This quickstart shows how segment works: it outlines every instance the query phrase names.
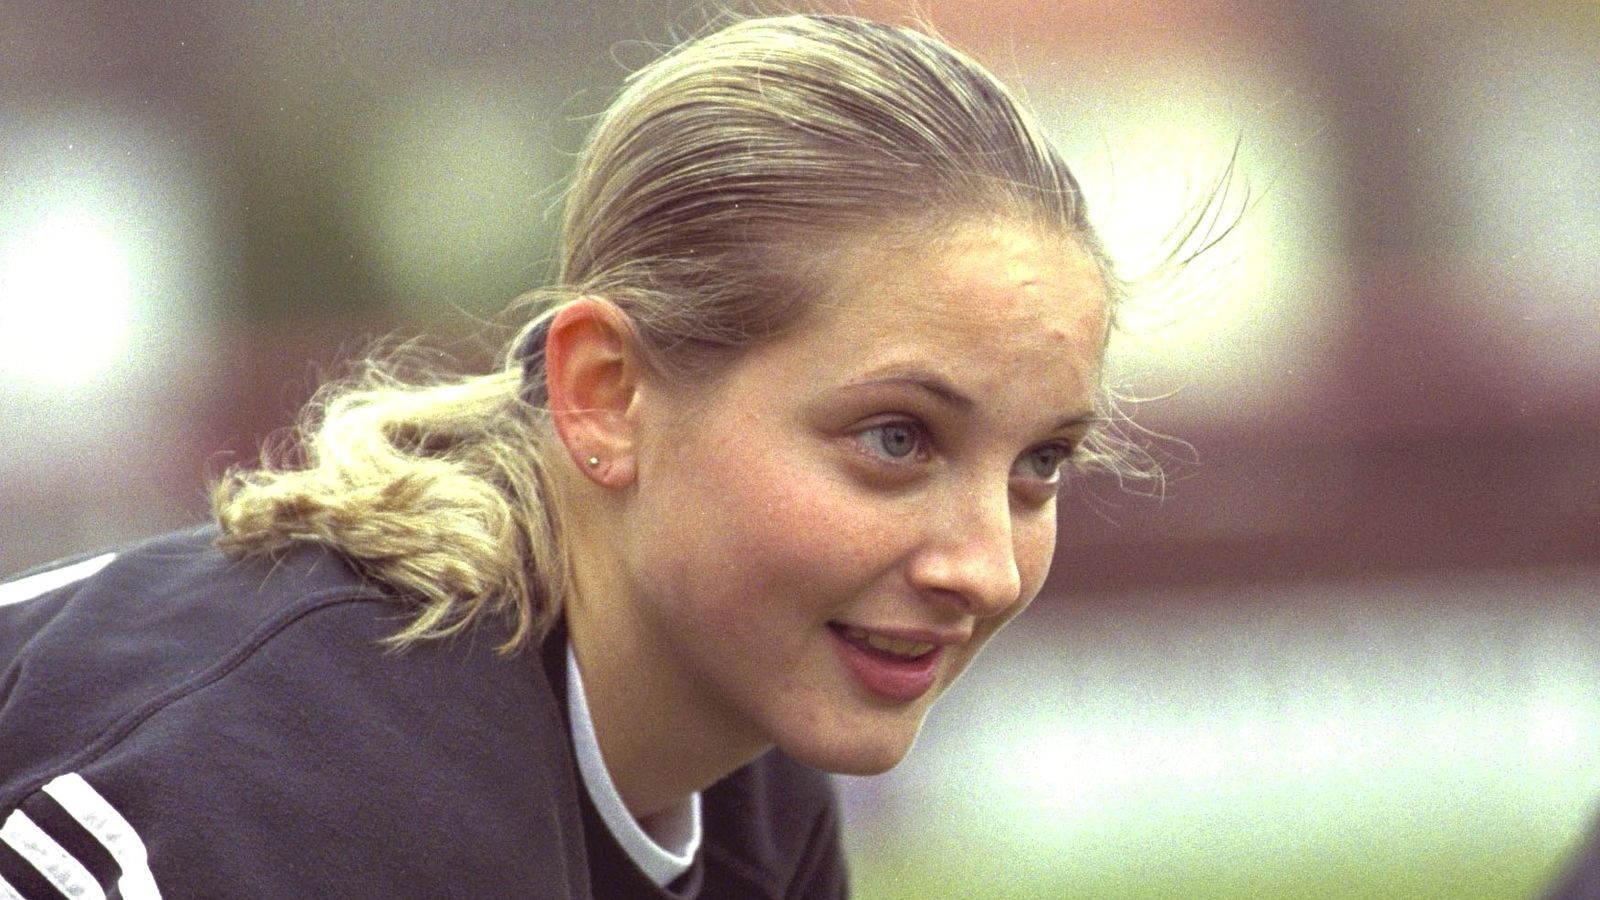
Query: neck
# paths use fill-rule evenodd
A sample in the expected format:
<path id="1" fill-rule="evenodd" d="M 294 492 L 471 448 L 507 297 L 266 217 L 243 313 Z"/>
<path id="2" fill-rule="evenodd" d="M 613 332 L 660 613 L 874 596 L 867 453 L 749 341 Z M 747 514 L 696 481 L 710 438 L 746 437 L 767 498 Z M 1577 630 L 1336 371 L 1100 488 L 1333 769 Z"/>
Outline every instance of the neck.
<path id="1" fill-rule="evenodd" d="M 662 664 L 661 654 L 637 639 L 637 633 L 616 623 L 568 609 L 568 626 L 597 740 L 607 770 L 627 810 L 642 823 L 686 800 L 692 794 L 707 788 L 764 751 L 767 745 L 710 715 L 674 668 Z"/>
<path id="2" fill-rule="evenodd" d="M 643 822 L 708 787 L 765 751 L 771 742 L 710 699 L 680 662 L 682 656 L 661 640 L 661 629 L 645 618 L 608 536 L 616 532 L 581 515 L 572 517 L 574 545 L 585 549 L 575 557 L 572 590 L 565 607 L 568 632 L 581 676 L 596 736 L 607 771 L 631 815 Z"/>

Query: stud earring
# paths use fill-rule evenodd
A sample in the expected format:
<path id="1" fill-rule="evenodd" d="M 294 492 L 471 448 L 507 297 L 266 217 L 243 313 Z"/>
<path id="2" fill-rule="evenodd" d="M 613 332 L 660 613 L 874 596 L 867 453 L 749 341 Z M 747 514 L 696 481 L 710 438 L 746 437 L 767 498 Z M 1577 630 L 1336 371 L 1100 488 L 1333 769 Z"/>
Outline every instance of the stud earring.
<path id="1" fill-rule="evenodd" d="M 599 467 L 600 461 L 599 457 L 591 455 L 587 460 L 587 465 L 591 468 Z"/>

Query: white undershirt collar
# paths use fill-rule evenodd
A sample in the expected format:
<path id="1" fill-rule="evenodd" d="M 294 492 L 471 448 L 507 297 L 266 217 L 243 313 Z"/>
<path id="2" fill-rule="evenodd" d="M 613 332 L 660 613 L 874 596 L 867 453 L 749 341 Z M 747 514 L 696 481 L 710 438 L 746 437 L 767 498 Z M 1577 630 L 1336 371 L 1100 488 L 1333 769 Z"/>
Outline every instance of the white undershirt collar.
<path id="1" fill-rule="evenodd" d="M 567 649 L 567 701 L 577 762 L 586 790 L 607 828 L 637 866 L 658 886 L 664 887 L 689 869 L 700 844 L 702 836 L 701 799 L 697 791 L 676 807 L 654 818 L 647 833 L 627 810 L 603 762 L 575 656 L 569 642 Z"/>

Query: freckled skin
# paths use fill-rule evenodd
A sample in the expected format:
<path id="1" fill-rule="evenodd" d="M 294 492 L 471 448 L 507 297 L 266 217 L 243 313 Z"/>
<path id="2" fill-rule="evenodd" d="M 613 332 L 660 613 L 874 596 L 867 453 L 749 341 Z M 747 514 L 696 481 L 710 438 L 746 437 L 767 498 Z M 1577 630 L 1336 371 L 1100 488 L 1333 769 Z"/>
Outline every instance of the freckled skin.
<path id="1" fill-rule="evenodd" d="M 1055 542 L 1054 490 L 1029 480 L 1027 463 L 1042 444 L 1083 435 L 1060 433 L 1062 419 L 1090 410 L 1099 375 L 1107 316 L 1105 287 L 1091 258 L 1072 241 L 1009 225 L 975 224 L 932 251 L 861 249 L 844 272 L 837 295 L 792 332 L 745 355 L 710 384 L 683 388 L 647 384 L 634 410 L 639 429 L 637 481 L 621 504 L 619 570 L 591 580 L 619 585 L 619 594 L 574 609 L 574 640 L 599 699 L 626 709 L 596 711 L 622 730 L 648 720 L 647 735 L 612 733 L 613 746 L 648 746 L 657 797 L 679 796 L 704 786 L 774 744 L 819 769 L 860 774 L 882 772 L 906 754 L 931 703 L 971 661 L 985 641 L 1031 601 L 1045 578 Z M 892 703 L 863 690 L 841 663 L 830 622 L 873 628 L 926 628 L 971 635 L 943 652 L 934 688 L 914 702 Z M 907 464 L 882 459 L 871 426 L 909 418 L 925 424 L 931 436 L 927 453 Z M 910 370 L 930 374 L 973 401 L 958 410 L 898 381 L 879 385 L 878 376 Z"/>

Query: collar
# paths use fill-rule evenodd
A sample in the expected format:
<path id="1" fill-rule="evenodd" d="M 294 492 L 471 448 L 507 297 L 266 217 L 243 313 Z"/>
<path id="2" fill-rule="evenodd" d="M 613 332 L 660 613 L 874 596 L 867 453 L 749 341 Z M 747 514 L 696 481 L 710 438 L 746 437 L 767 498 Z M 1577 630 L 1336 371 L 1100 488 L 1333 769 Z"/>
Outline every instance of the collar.
<path id="1" fill-rule="evenodd" d="M 584 787 L 606 827 L 636 865 L 656 884 L 663 887 L 687 871 L 692 863 L 702 839 L 701 798 L 698 792 L 653 820 L 648 831 L 628 812 L 603 762 L 575 656 L 568 641 L 566 649 L 567 701 L 573 743 Z"/>

